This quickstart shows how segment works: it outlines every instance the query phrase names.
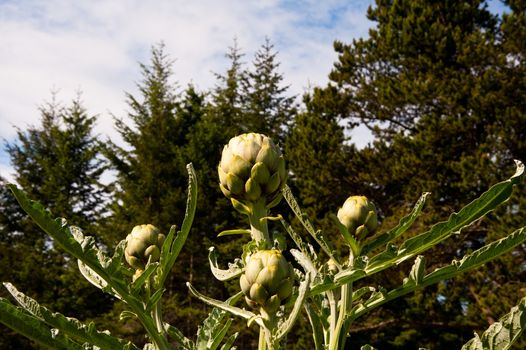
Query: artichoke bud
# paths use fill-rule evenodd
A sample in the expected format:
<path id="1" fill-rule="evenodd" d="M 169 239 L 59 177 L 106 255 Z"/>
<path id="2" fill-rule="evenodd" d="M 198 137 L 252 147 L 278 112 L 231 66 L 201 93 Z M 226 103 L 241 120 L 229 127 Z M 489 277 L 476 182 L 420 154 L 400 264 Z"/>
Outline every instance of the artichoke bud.
<path id="1" fill-rule="evenodd" d="M 327 266 L 329 273 L 333 274 L 333 275 L 339 272 L 338 266 L 337 266 L 335 261 L 332 258 L 327 261 Z"/>
<path id="2" fill-rule="evenodd" d="M 350 234 L 354 235 L 357 240 L 362 240 L 366 235 L 374 232 L 378 225 L 376 209 L 373 203 L 368 200 L 365 196 L 352 196 L 347 199 L 342 207 L 338 211 L 337 216 L 342 225 L 346 227 Z"/>
<path id="3" fill-rule="evenodd" d="M 279 148 L 275 145 L 271 139 L 264 135 L 256 133 L 247 133 L 232 138 L 224 148 L 218 170 L 221 191 L 227 198 L 234 199 L 244 203 L 253 203 L 263 198 L 267 208 L 275 206 L 280 198 L 278 195 L 286 182 L 287 172 L 284 159 Z"/>
<path id="4" fill-rule="evenodd" d="M 272 249 L 270 250 L 261 250 L 251 255 L 240 278 L 240 283 L 241 289 L 245 295 L 248 305 L 255 308 L 259 307 L 263 311 L 268 314 L 274 313 L 279 307 L 285 301 L 291 296 L 293 288 L 293 280 L 294 276 L 292 267 L 286 260 L 279 250 Z"/>
<path id="5" fill-rule="evenodd" d="M 138 270 L 143 271 L 148 261 L 155 262 L 159 261 L 162 247 L 165 237 L 156 227 L 150 224 L 142 225 L 135 226 L 130 234 L 126 238 L 125 258 L 129 265 Z"/>

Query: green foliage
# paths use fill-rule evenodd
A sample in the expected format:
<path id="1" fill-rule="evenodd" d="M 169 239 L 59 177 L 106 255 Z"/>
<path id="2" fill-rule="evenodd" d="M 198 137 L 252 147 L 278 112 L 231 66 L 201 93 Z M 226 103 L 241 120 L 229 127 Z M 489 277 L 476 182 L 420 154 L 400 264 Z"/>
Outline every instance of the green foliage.
<path id="1" fill-rule="evenodd" d="M 268 136 L 279 144 L 284 144 L 288 130 L 292 124 L 293 117 L 297 112 L 295 104 L 295 97 L 285 95 L 289 86 L 282 86 L 282 82 L 284 78 L 278 71 L 280 63 L 277 60 L 277 53 L 274 49 L 274 46 L 267 37 L 265 42 L 256 53 L 253 62 L 253 69 L 245 72 L 241 80 L 243 106 L 243 123 L 247 131 L 262 133 Z"/>
<path id="2" fill-rule="evenodd" d="M 86 228 L 100 241 L 105 240 L 98 224 L 104 211 L 104 204 L 109 190 L 100 182 L 105 165 L 100 156 L 96 138 L 91 132 L 97 119 L 87 113 L 78 95 L 66 108 L 54 99 L 40 108 L 40 126 L 31 126 L 26 130 L 17 129 L 17 139 L 11 143 L 6 143 L 6 149 L 10 156 L 15 172 L 15 181 L 34 198 L 38 200 L 58 214 L 70 218 L 73 222 Z M 3 265 L 17 268 L 0 269 L 0 280 L 13 282 L 25 291 L 52 309 L 67 313 L 75 313 L 80 319 L 93 318 L 111 309 L 111 300 L 99 292 L 90 288 L 89 283 L 76 277 L 76 268 L 60 250 L 43 234 L 20 208 L 3 181 L 0 216 L 0 246 Z M 2 331 L 2 348 L 19 347 L 17 337 Z"/>
<path id="3" fill-rule="evenodd" d="M 526 298 L 522 298 L 517 306 L 513 307 L 510 312 L 504 316 L 497 322 L 493 324 L 480 336 L 475 333 L 475 337 L 463 346 L 462 350 L 500 349 L 505 350 L 509 349 L 514 342 L 520 337 L 526 325 L 526 315 L 525 311 L 526 305 Z"/>
<path id="4" fill-rule="evenodd" d="M 290 305 L 286 306 L 301 322 L 312 322 L 315 347 L 320 349 L 328 339 L 327 328 L 360 317 L 351 329 L 348 345 L 357 347 L 367 343 L 383 350 L 409 347 L 456 348 L 514 306 L 524 288 L 524 231 L 513 229 L 522 226 L 526 201 L 524 184 L 517 183 L 517 194 L 501 205 L 461 212 L 428 231 L 425 227 L 482 195 L 490 183 L 494 183 L 508 173 L 512 159 L 526 159 L 525 14 L 523 1 L 504 1 L 510 10 L 500 17 L 489 12 L 484 2 L 377 1 L 367 14 L 376 24 L 368 38 L 334 45 L 339 56 L 326 87 L 317 87 L 304 97 L 302 112 L 288 94 L 273 45 L 267 39 L 248 66 L 236 42 L 226 54 L 230 67 L 216 76 L 217 84 L 211 91 L 197 91 L 192 85 L 180 90 L 173 81 L 173 65 L 162 44 L 152 48 L 151 62 L 140 65 L 142 75 L 137 96 L 127 95 L 129 114 L 115 123 L 126 145 L 122 148 L 107 141 L 104 151 L 117 175 L 111 188 L 102 187 L 99 180 L 104 168 L 91 130 L 96 118 L 90 117 L 77 98 L 67 109 L 53 102 L 41 108 L 42 125 L 18 131 L 18 141 L 6 145 L 16 172 L 15 179 L 22 189 L 53 212 L 93 235 L 104 253 L 115 247 L 115 265 L 124 247 L 117 244 L 136 224 L 153 223 L 169 236 L 175 250 L 165 249 L 161 264 L 152 264 L 130 287 L 135 293 L 149 286 L 147 309 L 163 299 L 165 322 L 180 325 L 181 330 L 166 327 L 171 340 L 189 349 L 218 346 L 217 338 L 226 339 L 225 350 L 235 338 L 238 348 L 254 348 L 253 332 L 241 323 L 226 320 L 238 337 L 221 326 L 200 328 L 196 343 L 186 338 L 210 310 L 188 296 L 184 281 L 189 281 L 206 295 L 213 295 L 225 310 L 235 310 L 254 324 L 254 313 L 245 314 L 233 302 L 221 303 L 240 289 L 231 279 L 241 275 L 245 261 L 239 258 L 249 235 L 216 237 L 218 233 L 251 232 L 217 188 L 217 169 L 222 147 L 232 136 L 249 131 L 266 133 L 281 143 L 289 170 L 289 187 L 284 193 L 292 213 L 283 204 L 272 209 L 281 215 L 278 222 L 269 222 L 270 234 L 286 231 L 299 250 L 292 249 L 289 255 L 298 260 L 298 278 L 304 282 L 308 271 L 312 290 L 306 293 L 305 315 Z M 0 190 L 0 260 L 3 266 L 17 266 L 0 272 L 0 280 L 8 280 L 49 309 L 76 316 L 84 323 L 92 322 L 142 346 L 144 332 L 132 312 L 122 324 L 113 321 L 125 306 L 75 278 L 76 265 L 30 221 L 4 186 Z M 354 249 L 338 238 L 333 216 L 348 195 L 366 195 L 377 205 L 382 233 L 363 242 L 359 257 L 351 263 L 346 255 Z M 195 202 L 197 220 L 184 238 L 172 224 L 185 215 L 186 163 L 193 161 L 202 195 Z M 51 325 L 42 326 L 37 318 L 2 300 L 3 317 L 20 317 L 35 326 L 18 330 L 49 343 Z M 355 147 L 348 132 L 361 123 L 374 132 L 375 140 L 362 150 Z M 347 284 L 353 307 L 339 323 L 334 303 Z M 19 339 L 3 327 L 0 348 L 39 347 Z M 301 330 L 289 336 L 289 346 L 312 348 L 312 340 Z M 80 264 L 82 273 L 94 284 L 111 291 L 89 265 Z M 216 309 L 209 315 L 208 324 L 225 320 L 227 311 Z M 481 344 L 497 334 L 495 328 L 471 343 Z M 206 261 L 225 286 L 211 282 Z M 155 289 L 148 280 L 160 277 L 166 289 Z M 505 330 L 512 326 L 521 315 L 500 322 Z M 172 273 L 166 264 L 175 255 L 185 264 L 173 264 Z M 56 346 L 68 344 L 59 333 Z M 426 192 L 414 206 L 417 193 Z M 225 270 L 220 267 L 226 261 L 233 261 Z M 128 280 L 134 271 L 122 271 Z M 525 340 L 519 339 L 516 348 L 522 348 Z M 203 246 L 216 246 L 207 253 Z M 329 257 L 337 262 L 329 267 Z M 400 269 L 387 268 L 399 263 Z"/>
<path id="5" fill-rule="evenodd" d="M 197 200 L 197 181 L 193 167 L 188 165 L 189 182 L 186 212 L 180 231 L 176 235 L 174 226 L 163 243 L 159 261 L 154 263 L 150 260 L 140 275 L 129 283 L 132 273 L 123 263 L 123 258 L 126 241 L 122 241 L 117 246 L 114 255 L 110 257 L 96 247 L 93 237 L 89 236 L 85 237 L 77 227 L 67 225 L 66 220 L 53 220 L 50 213 L 39 204 L 28 199 L 26 194 L 11 184 L 10 188 L 20 205 L 28 214 L 54 241 L 58 245 L 78 261 L 80 272 L 93 284 L 105 292 L 123 301 L 129 309 L 121 314 L 121 318 L 136 317 L 144 327 L 152 343 L 145 346 L 154 349 L 173 349 L 165 334 L 170 335 L 180 345 L 187 349 L 207 349 L 214 350 L 219 346 L 226 334 L 231 322 L 218 328 L 215 322 L 224 318 L 224 313 L 214 309 L 198 332 L 197 345 L 187 338 L 176 328 L 163 322 L 161 313 L 160 300 L 165 290 L 164 284 L 189 234 L 195 213 Z M 139 349 L 131 343 L 112 337 L 109 333 L 97 331 L 93 322 L 86 326 L 75 319 L 66 317 L 59 313 L 53 313 L 19 291 L 10 283 L 3 284 L 22 307 L 15 307 L 4 299 L 0 299 L 0 305 L 2 312 L 1 322 L 39 343 L 51 347 L 70 348 Z M 224 349 L 229 349 L 237 335 L 233 335 L 227 339 Z"/>
<path id="6" fill-rule="evenodd" d="M 380 215 L 386 228 L 393 227 L 415 198 L 415 193 L 429 192 L 428 201 L 431 205 L 419 225 L 435 221 L 454 209 L 464 206 L 472 198 L 480 195 L 488 184 L 494 182 L 508 170 L 512 159 L 524 159 L 525 92 L 524 87 L 524 7 L 521 2 L 509 2 L 508 14 L 498 16 L 490 12 L 485 1 L 463 3 L 451 1 L 438 2 L 418 1 L 378 1 L 368 10 L 368 18 L 375 22 L 368 38 L 358 39 L 348 43 L 336 42 L 334 46 L 339 56 L 330 75 L 331 81 L 327 87 L 314 89 L 308 105 L 312 111 L 326 113 L 351 128 L 359 124 L 365 125 L 375 134 L 374 142 L 350 156 L 346 179 L 350 184 L 347 194 L 367 194 L 381 209 Z M 441 302 L 422 303 L 420 297 L 407 297 L 404 302 L 385 306 L 367 319 L 363 334 L 353 333 L 354 339 L 393 339 L 408 329 L 418 330 L 415 336 L 402 337 L 392 344 L 387 341 L 370 344 L 383 348 L 402 348 L 414 346 L 414 338 L 420 338 L 422 346 L 450 348 L 462 344 L 472 331 L 486 328 L 502 312 L 516 303 L 519 289 L 525 288 L 523 274 L 518 267 L 525 248 L 519 245 L 514 252 L 463 278 L 449 281 L 445 289 L 429 288 L 423 295 L 426 300 L 443 300 L 449 308 L 446 313 Z M 452 256 L 459 258 L 509 231 L 515 216 L 526 208 L 521 195 L 483 221 L 476 223 L 426 256 L 428 266 L 442 266 Z M 379 283 L 397 284 L 403 277 L 399 273 L 387 271 L 377 278 Z M 328 176 L 326 180 L 319 182 L 320 192 L 346 187 L 324 186 L 336 180 Z M 398 319 L 389 329 L 386 337 L 385 318 Z M 515 287 L 498 288 L 504 279 L 510 281 Z M 498 289 L 502 293 L 498 301 L 491 301 Z M 412 227 L 407 234 L 414 235 L 418 231 Z M 486 283 L 488 273 L 495 283 Z M 522 184 L 518 191 L 525 193 Z"/>

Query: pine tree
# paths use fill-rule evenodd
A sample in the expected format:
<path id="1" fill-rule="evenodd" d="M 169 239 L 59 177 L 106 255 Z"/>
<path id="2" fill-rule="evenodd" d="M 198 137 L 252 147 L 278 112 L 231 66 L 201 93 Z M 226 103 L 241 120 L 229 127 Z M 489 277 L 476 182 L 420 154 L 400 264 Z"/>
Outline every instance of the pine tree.
<path id="1" fill-rule="evenodd" d="M 248 126 L 244 119 L 243 112 L 242 87 L 241 83 L 245 77 L 246 72 L 243 67 L 243 63 L 241 60 L 244 56 L 238 46 L 237 41 L 234 41 L 234 45 L 229 48 L 225 56 L 231 64 L 224 75 L 216 73 L 216 77 L 217 83 L 211 94 L 211 99 L 208 112 L 210 120 L 223 130 L 223 143 L 228 141 L 232 137 L 241 133 L 249 131 Z"/>
<path id="2" fill-rule="evenodd" d="M 66 218 L 71 224 L 78 225 L 87 233 L 103 240 L 98 223 L 104 208 L 103 203 L 107 195 L 105 186 L 101 184 L 100 180 L 105 168 L 99 154 L 96 139 L 91 132 L 96 118 L 88 115 L 78 96 L 66 109 L 54 100 L 40 108 L 41 122 L 40 126 L 17 131 L 17 141 L 5 144 L 15 171 L 15 181 L 33 199 L 43 203 L 55 216 Z M 0 271 L 0 280 L 11 282 L 53 310 L 82 319 L 97 317 L 111 308 L 112 301 L 80 276 L 75 262 L 54 247 L 52 242 L 20 209 L 6 187 L 2 187 L 0 223 L 0 249 L 3 266 L 11 266 Z M 16 337 L 2 338 L 0 344 L 5 348 L 30 345 Z"/>
<path id="3" fill-rule="evenodd" d="M 152 223 L 165 232 L 167 232 L 176 219 L 182 217 L 184 208 L 186 181 L 186 173 L 179 149 L 185 142 L 185 127 L 181 124 L 186 122 L 175 117 L 179 103 L 175 85 L 172 85 L 172 63 L 164 51 L 164 46 L 161 44 L 152 48 L 151 65 L 141 64 L 143 79 L 138 85 L 139 95 L 126 94 L 130 111 L 127 115 L 133 126 L 128 125 L 124 119 L 116 119 L 116 127 L 127 147 L 120 147 L 111 142 L 105 152 L 113 167 L 117 171 L 116 180 L 117 190 L 113 206 L 112 224 L 116 234 L 115 241 L 122 239 L 130 232 L 134 225 L 144 223 Z"/>
<path id="4" fill-rule="evenodd" d="M 206 315 L 206 306 L 193 300 L 188 294 L 184 282 L 189 281 L 198 285 L 208 285 L 207 250 L 202 243 L 207 235 L 213 234 L 210 218 L 215 213 L 207 191 L 212 170 L 216 171 L 217 164 L 207 163 L 220 152 L 214 138 L 218 136 L 225 137 L 223 133 L 208 134 L 206 128 L 201 129 L 207 110 L 204 95 L 190 85 L 182 94 L 178 94 L 176 86 L 172 82 L 173 77 L 172 62 L 165 52 L 163 45 L 153 47 L 149 65 L 141 64 L 143 79 L 138 86 L 140 96 L 128 95 L 130 126 L 123 120 L 118 120 L 116 126 L 127 146 L 123 147 L 112 145 L 105 151 L 117 172 L 115 186 L 118 190 L 112 205 L 113 213 L 109 225 L 112 231 L 116 233 L 115 242 L 124 238 L 135 225 L 150 223 L 158 227 L 162 232 L 167 233 L 172 225 L 180 225 L 184 217 L 187 197 L 188 179 L 186 164 L 193 162 L 199 177 L 199 216 L 178 259 L 184 263 L 176 264 L 167 282 L 165 305 L 167 321 L 177 325 L 188 337 L 195 333 L 197 325 Z M 133 336 L 136 341 L 141 342 L 141 332 L 138 328 Z M 114 331 L 126 337 L 126 327 L 120 327 Z M 212 178 L 217 183 L 217 174 Z"/>
<path id="5" fill-rule="evenodd" d="M 374 144 L 360 151 L 351 164 L 358 172 L 359 181 L 368 186 L 373 199 L 383 211 L 385 226 L 393 225 L 423 191 L 432 191 L 425 222 L 440 219 L 482 193 L 490 184 L 507 177 L 513 168 L 512 158 L 524 155 L 523 133 L 525 124 L 523 64 L 519 58 L 522 42 L 524 7 L 518 6 L 500 22 L 498 17 L 490 13 L 484 1 L 455 2 L 401 1 L 378 1 L 368 12 L 368 18 L 377 23 L 367 39 L 356 40 L 350 44 L 334 43 L 339 59 L 330 75 L 331 83 L 325 90 L 325 94 L 337 90 L 336 97 L 325 102 L 352 125 L 362 122 L 374 131 Z M 404 348 L 422 346 L 445 348 L 457 347 L 470 337 L 473 329 L 486 329 L 489 321 L 498 317 L 499 312 L 514 305 L 518 299 L 517 291 L 522 285 L 518 268 L 506 269 L 519 264 L 524 252 L 519 248 L 515 255 L 495 263 L 490 270 L 449 281 L 406 298 L 395 305 L 388 305 L 369 317 L 359 333 L 353 335 L 355 345 L 367 341 L 379 348 Z M 495 238 L 494 231 L 504 234 L 514 228 L 503 223 L 506 212 L 501 212 L 486 221 L 471 227 L 455 239 L 434 250 L 428 260 L 429 265 L 438 266 Z M 505 270 L 507 279 L 518 281 L 515 288 L 496 288 L 479 277 L 491 275 L 496 283 L 503 278 Z M 404 276 L 385 273 L 378 282 L 385 287 L 395 286 Z M 497 305 L 492 296 L 497 293 L 501 302 Z M 514 206 L 520 212 L 524 206 Z"/>
<path id="6" fill-rule="evenodd" d="M 244 118 L 248 130 L 265 134 L 272 138 L 276 142 L 283 144 L 294 117 L 297 112 L 294 96 L 287 96 L 288 86 L 282 86 L 284 77 L 278 70 L 280 65 L 277 59 L 277 53 L 274 48 L 269 39 L 267 38 L 264 43 L 256 53 L 254 58 L 252 70 L 247 71 L 242 82 L 242 91 L 244 110 Z"/>

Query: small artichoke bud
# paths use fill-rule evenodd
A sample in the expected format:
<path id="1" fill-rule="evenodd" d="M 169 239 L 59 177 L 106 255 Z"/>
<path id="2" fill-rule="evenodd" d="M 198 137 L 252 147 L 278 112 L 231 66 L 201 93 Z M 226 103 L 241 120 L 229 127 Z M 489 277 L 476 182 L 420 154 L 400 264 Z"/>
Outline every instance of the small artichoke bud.
<path id="1" fill-rule="evenodd" d="M 287 172 L 285 166 L 285 162 L 280 150 L 269 137 L 256 133 L 247 133 L 232 138 L 224 148 L 218 170 L 221 190 L 226 197 L 245 203 L 255 202 L 263 198 L 267 208 L 277 205 L 281 197 L 281 190 L 287 181 Z"/>
<path id="2" fill-rule="evenodd" d="M 339 271 L 339 269 L 335 262 L 332 258 L 327 261 L 327 269 L 330 275 L 332 276 L 336 275 Z M 340 288 L 337 288 L 332 290 L 334 298 L 338 301 L 339 300 L 341 295 L 341 291 Z"/>
<path id="3" fill-rule="evenodd" d="M 353 234 L 357 240 L 363 239 L 368 233 L 372 233 L 376 230 L 378 223 L 376 209 L 373 203 L 368 200 L 365 196 L 351 196 L 345 201 L 343 206 L 338 211 L 337 216 L 342 225 L 346 227 L 350 234 Z"/>
<path id="4" fill-rule="evenodd" d="M 332 258 L 327 261 L 327 266 L 329 273 L 333 274 L 333 275 L 339 272 L 338 266 L 337 266 L 335 261 Z"/>
<path id="5" fill-rule="evenodd" d="M 135 226 L 130 234 L 126 238 L 125 258 L 129 265 L 138 270 L 144 270 L 149 258 L 153 262 L 159 261 L 161 251 L 165 236 L 159 232 L 157 228 L 150 224 L 142 225 Z"/>
<path id="6" fill-rule="evenodd" d="M 282 303 L 288 299 L 292 293 L 294 276 L 292 267 L 286 260 L 279 250 L 271 249 L 273 250 L 261 250 L 251 255 L 245 267 L 245 271 L 240 278 L 240 285 L 248 305 L 254 308 L 260 308 L 265 314 L 270 315 L 274 314 Z"/>

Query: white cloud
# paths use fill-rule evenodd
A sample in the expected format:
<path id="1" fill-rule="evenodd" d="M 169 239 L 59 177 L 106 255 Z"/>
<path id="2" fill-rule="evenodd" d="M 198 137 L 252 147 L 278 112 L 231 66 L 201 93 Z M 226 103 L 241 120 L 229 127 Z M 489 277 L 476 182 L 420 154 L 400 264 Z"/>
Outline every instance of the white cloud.
<path id="1" fill-rule="evenodd" d="M 49 99 L 53 88 L 60 91 L 58 98 L 66 103 L 80 90 L 89 113 L 100 115 L 96 132 L 115 137 L 111 115 L 124 116 L 126 109 L 123 92 L 136 92 L 135 83 L 141 79 L 138 62 L 148 62 L 150 47 L 161 41 L 165 42 L 167 53 L 176 60 L 174 67 L 175 78 L 182 87 L 191 82 L 201 89 L 211 88 L 216 81 L 212 72 L 223 73 L 228 63 L 223 56 L 235 37 L 246 56 L 244 61 L 249 61 L 266 36 L 275 44 L 283 73 L 292 93 L 301 94 L 307 86 L 325 83 L 336 56 L 332 49 L 333 40 L 338 39 L 349 42 L 354 38 L 366 35 L 369 24 L 364 15 L 370 1 L 351 2 L 344 0 L 316 1 L 280 1 L 276 0 L 256 1 L 234 1 L 179 1 L 167 0 L 148 2 L 136 0 L 88 1 L 50 0 L 0 1 L 0 138 L 10 140 L 15 136 L 14 125 L 22 128 L 39 123 L 38 105 Z M 0 154 L 1 174 L 8 172 L 2 150 Z"/>

